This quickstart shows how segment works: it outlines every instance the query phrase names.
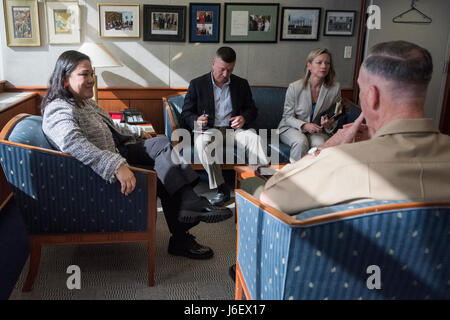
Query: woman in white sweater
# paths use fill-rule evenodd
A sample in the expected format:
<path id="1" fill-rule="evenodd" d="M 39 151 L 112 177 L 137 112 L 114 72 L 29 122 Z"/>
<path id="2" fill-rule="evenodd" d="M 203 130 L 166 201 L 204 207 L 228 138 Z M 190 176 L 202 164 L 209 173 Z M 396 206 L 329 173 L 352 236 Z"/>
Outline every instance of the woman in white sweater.
<path id="1" fill-rule="evenodd" d="M 328 136 L 327 131 L 330 132 L 336 125 L 333 120 L 328 119 L 326 115 L 322 115 L 334 104 L 340 100 L 340 87 L 339 83 L 334 81 L 335 73 L 332 61 L 331 53 L 326 49 L 319 48 L 310 52 L 307 58 L 305 68 L 305 77 L 294 82 L 289 85 L 286 95 L 282 119 L 278 127 L 281 141 L 291 147 L 290 154 L 290 161 L 295 162 L 305 155 L 311 147 L 316 147 L 324 143 Z"/>
<path id="2" fill-rule="evenodd" d="M 156 171 L 158 179 L 157 190 L 169 229 L 172 234 L 169 243 L 169 253 L 196 259 L 206 259 L 214 256 L 211 248 L 198 244 L 188 230 L 200 222 L 217 222 L 231 217 L 232 213 L 228 208 L 213 207 L 206 198 L 200 197 L 194 192 L 193 187 L 199 179 L 197 174 L 179 157 L 176 165 L 173 160 L 177 155 L 166 136 L 151 137 L 138 127 L 114 123 L 107 113 L 92 99 L 93 95 L 94 76 L 89 57 L 77 51 L 70 50 L 63 53 L 58 59 L 49 83 L 49 88 L 43 100 L 41 107 L 43 115 L 43 131 L 53 146 L 64 152 L 68 153 L 84 164 L 90 166 L 97 174 L 110 183 L 119 182 L 122 194 L 127 195 L 134 190 L 136 182 L 133 172 L 128 168 L 128 163 L 147 167 Z"/>

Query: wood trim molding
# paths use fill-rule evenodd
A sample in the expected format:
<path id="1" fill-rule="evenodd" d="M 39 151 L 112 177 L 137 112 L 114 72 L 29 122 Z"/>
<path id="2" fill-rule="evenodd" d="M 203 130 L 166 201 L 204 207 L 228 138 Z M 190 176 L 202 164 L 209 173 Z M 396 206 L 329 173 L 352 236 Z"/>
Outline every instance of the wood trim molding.
<path id="1" fill-rule="evenodd" d="M 423 207 L 446 206 L 450 206 L 450 201 L 442 202 L 412 202 L 393 204 L 379 205 L 368 207 L 348 210 L 334 213 L 326 214 L 302 220 L 297 220 L 292 216 L 270 206 L 262 204 L 260 201 L 248 193 L 240 189 L 234 191 L 245 198 L 285 223 L 294 226 L 307 226 L 327 222 L 359 215 L 389 210 L 398 210 L 410 208 Z"/>
<path id="2" fill-rule="evenodd" d="M 355 103 L 358 103 L 359 93 L 358 85 L 357 81 L 359 73 L 360 67 L 362 63 L 364 56 L 364 49 L 366 37 L 366 33 L 367 27 L 366 29 L 367 12 L 366 14 L 367 6 L 367 0 L 361 0 L 360 18 L 358 31 L 358 35 L 357 48 L 355 56 L 355 65 L 353 77 L 353 92 L 351 100 Z"/>
<path id="3" fill-rule="evenodd" d="M 445 134 L 450 135 L 450 56 L 447 61 L 447 71 L 446 69 L 447 75 L 446 82 L 443 100 L 440 119 L 440 124 L 439 128 L 441 132 Z"/>
<path id="4" fill-rule="evenodd" d="M 246 300 L 253 300 L 250 294 L 241 269 L 239 264 L 240 263 L 236 262 L 236 273 L 235 294 L 235 299 L 238 300 L 242 300 L 242 290 L 245 295 Z"/>
<path id="5" fill-rule="evenodd" d="M 8 81 L 4 80 L 1 80 L 0 83 L 0 92 L 4 92 L 6 87 L 6 82 Z"/>
<path id="6" fill-rule="evenodd" d="M 0 133 L 0 140 L 6 140 L 9 135 L 9 134 L 16 124 L 24 118 L 25 118 L 31 115 L 29 114 L 25 113 L 21 113 L 11 118 L 2 129 Z"/>

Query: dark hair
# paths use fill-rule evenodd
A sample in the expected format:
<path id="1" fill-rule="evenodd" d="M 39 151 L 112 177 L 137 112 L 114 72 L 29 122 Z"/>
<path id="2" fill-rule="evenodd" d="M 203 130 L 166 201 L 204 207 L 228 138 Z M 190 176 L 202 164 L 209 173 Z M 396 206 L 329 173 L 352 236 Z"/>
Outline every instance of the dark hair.
<path id="1" fill-rule="evenodd" d="M 413 85 L 427 85 L 431 79 L 433 68 L 432 58 L 428 50 L 412 43 L 404 41 L 393 41 L 377 44 L 371 48 L 363 64 L 364 68 L 368 73 L 380 76 L 388 80 L 392 80 Z"/>
<path id="2" fill-rule="evenodd" d="M 57 61 L 54 69 L 49 81 L 49 87 L 45 96 L 41 104 L 41 112 L 44 112 L 45 106 L 54 100 L 59 98 L 71 103 L 73 103 L 73 97 L 70 91 L 64 85 L 66 77 L 70 76 L 71 72 L 76 68 L 81 61 L 86 60 L 91 60 L 88 56 L 80 52 L 73 50 L 66 51 L 60 55 Z"/>
<path id="3" fill-rule="evenodd" d="M 220 58 L 222 60 L 227 63 L 232 63 L 236 61 L 236 52 L 230 47 L 224 47 L 226 46 L 219 48 L 216 52 L 216 57 Z"/>

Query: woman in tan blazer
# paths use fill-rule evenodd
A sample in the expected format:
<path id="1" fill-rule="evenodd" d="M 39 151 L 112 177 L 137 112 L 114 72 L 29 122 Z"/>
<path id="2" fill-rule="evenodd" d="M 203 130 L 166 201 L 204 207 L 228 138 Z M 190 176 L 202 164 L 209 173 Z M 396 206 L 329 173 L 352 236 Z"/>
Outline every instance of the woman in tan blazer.
<path id="1" fill-rule="evenodd" d="M 326 115 L 321 116 L 326 111 L 335 103 L 340 100 L 340 87 L 339 83 L 334 81 L 335 72 L 333 66 L 331 53 L 326 49 L 319 48 L 310 52 L 307 58 L 305 68 L 305 77 L 290 84 L 287 91 L 285 100 L 283 116 L 278 127 L 281 141 L 291 147 L 290 156 L 290 161 L 294 162 L 298 160 L 307 153 L 310 148 L 318 146 L 324 143 L 329 136 L 327 133 L 332 131 L 336 125 L 333 120 L 329 120 Z"/>

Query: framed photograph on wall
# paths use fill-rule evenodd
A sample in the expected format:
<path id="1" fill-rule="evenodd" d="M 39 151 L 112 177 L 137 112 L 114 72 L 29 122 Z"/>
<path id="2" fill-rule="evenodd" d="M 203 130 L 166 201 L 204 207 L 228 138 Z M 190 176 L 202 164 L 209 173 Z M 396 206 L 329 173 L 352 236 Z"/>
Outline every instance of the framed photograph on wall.
<path id="1" fill-rule="evenodd" d="M 263 3 L 259 4 L 249 3 L 225 3 L 225 14 L 224 35 L 223 42 L 245 42 L 249 43 L 253 42 L 270 43 L 277 43 L 279 4 L 275 4 Z"/>
<path id="2" fill-rule="evenodd" d="M 40 29 L 37 0 L 3 0 L 6 37 L 7 46 L 40 46 Z"/>
<path id="3" fill-rule="evenodd" d="M 69 1 L 65 2 L 45 2 L 47 26 L 48 40 L 50 44 L 59 44 L 80 43 L 80 10 L 78 5 L 78 1 Z"/>
<path id="4" fill-rule="evenodd" d="M 144 5 L 143 19 L 144 27 L 144 34 L 143 41 L 162 41 L 185 42 L 186 6 L 148 5 Z"/>
<path id="5" fill-rule="evenodd" d="M 329 36 L 351 36 L 353 35 L 356 16 L 356 11 L 331 10 L 326 10 L 325 21 L 324 35 Z"/>
<path id="6" fill-rule="evenodd" d="M 189 38 L 189 42 L 207 42 L 218 43 L 220 34 L 220 10 L 221 4 L 195 3 L 190 3 L 189 9 L 190 15 L 189 22 L 190 20 Z"/>
<path id="7" fill-rule="evenodd" d="M 138 4 L 98 3 L 99 25 L 99 36 L 102 38 L 140 38 L 140 5 Z"/>
<path id="8" fill-rule="evenodd" d="M 280 40 L 318 40 L 319 36 L 321 8 L 310 8 L 288 7 L 283 7 L 281 23 L 282 24 L 281 31 Z"/>

